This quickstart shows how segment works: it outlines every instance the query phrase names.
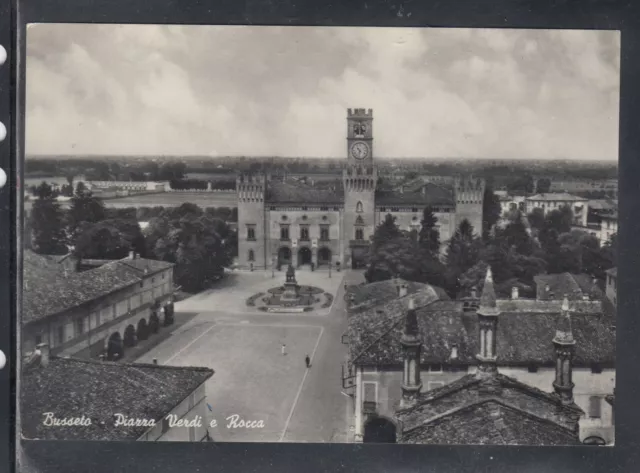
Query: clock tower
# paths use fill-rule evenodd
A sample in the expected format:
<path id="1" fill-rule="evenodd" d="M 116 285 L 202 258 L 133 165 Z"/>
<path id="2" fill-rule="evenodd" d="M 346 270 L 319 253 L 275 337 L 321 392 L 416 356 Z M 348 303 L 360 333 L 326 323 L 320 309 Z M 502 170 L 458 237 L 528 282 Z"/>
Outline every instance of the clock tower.
<path id="1" fill-rule="evenodd" d="M 357 108 L 355 109 L 348 109 L 347 122 L 347 153 L 349 165 L 365 166 L 370 167 L 373 163 L 373 139 L 372 130 L 373 114 L 372 109 Z"/>
<path id="2" fill-rule="evenodd" d="M 373 139 L 372 130 L 373 114 L 372 109 L 348 109 L 347 116 L 347 164 L 343 172 L 344 198 L 343 230 L 342 241 L 349 246 L 344 251 L 344 265 L 356 269 L 365 267 L 370 240 L 375 230 L 375 194 L 377 182 L 377 170 L 373 163 Z"/>

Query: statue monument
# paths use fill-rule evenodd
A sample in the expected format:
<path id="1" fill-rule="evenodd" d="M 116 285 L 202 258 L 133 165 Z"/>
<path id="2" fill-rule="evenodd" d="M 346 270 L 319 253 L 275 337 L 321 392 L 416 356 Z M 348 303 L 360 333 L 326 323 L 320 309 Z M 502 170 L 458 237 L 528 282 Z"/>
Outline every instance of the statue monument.
<path id="1" fill-rule="evenodd" d="M 284 286 L 284 291 L 281 297 L 282 302 L 297 302 L 300 298 L 299 291 L 300 287 L 297 283 L 295 275 L 295 271 L 294 267 L 290 264 L 286 272 L 286 280 Z"/>

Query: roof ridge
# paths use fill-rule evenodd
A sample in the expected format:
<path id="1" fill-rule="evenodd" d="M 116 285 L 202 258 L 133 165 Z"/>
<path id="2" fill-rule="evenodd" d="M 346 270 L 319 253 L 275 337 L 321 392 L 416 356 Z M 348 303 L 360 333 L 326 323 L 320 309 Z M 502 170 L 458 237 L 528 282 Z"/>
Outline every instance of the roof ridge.
<path id="1" fill-rule="evenodd" d="M 427 421 L 421 423 L 403 432 L 403 434 L 411 432 L 417 429 L 441 420 L 456 413 L 460 413 L 485 404 L 492 402 L 496 403 L 512 411 L 517 412 L 537 421 L 543 423 L 556 427 L 569 432 L 573 433 L 570 429 L 552 420 L 538 415 L 514 405 L 499 397 L 491 396 L 467 403 L 457 407 L 448 410 L 435 416 Z"/>
<path id="2" fill-rule="evenodd" d="M 216 373 L 213 369 L 207 367 L 197 366 L 186 366 L 164 365 L 149 363 L 122 362 L 95 360 L 85 359 L 74 357 L 52 355 L 49 359 L 54 359 L 75 362 L 85 364 L 109 366 L 115 366 L 139 368 L 150 368 L 168 370 L 182 370 L 209 371 Z"/>
<path id="3" fill-rule="evenodd" d="M 557 404 L 560 402 L 560 398 L 556 397 L 554 394 L 546 392 L 536 387 L 522 382 L 516 379 L 498 372 L 497 375 L 499 378 L 510 383 L 515 387 L 523 388 L 532 394 L 542 398 L 553 403 L 553 404 Z M 562 407 L 583 413 L 584 411 L 576 405 L 572 405 L 562 404 Z"/>

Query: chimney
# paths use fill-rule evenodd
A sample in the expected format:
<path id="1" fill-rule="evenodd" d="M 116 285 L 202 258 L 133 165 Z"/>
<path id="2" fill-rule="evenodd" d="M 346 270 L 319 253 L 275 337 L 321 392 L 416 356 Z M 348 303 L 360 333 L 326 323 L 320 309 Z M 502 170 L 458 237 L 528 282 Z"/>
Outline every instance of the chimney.
<path id="1" fill-rule="evenodd" d="M 402 386 L 402 394 L 401 407 L 407 407 L 413 404 L 421 389 L 422 385 L 420 377 L 420 366 L 421 344 L 417 316 L 415 308 L 414 300 L 410 298 L 405 320 L 405 326 L 401 341 L 403 353 L 403 365 L 404 363 Z"/>
<path id="2" fill-rule="evenodd" d="M 561 313 L 557 322 L 555 335 L 553 341 L 556 358 L 556 367 L 555 380 L 553 384 L 554 391 L 560 398 L 563 404 L 573 404 L 573 390 L 574 384 L 572 381 L 572 361 L 575 349 L 575 340 L 573 336 L 571 318 L 569 310 L 569 304 L 566 294 L 562 303 Z"/>
<path id="3" fill-rule="evenodd" d="M 40 354 L 40 364 L 42 367 L 46 367 L 49 365 L 50 357 L 50 348 L 48 344 L 46 343 L 40 343 L 36 347 Z"/>
<path id="4" fill-rule="evenodd" d="M 130 260 L 134 260 L 135 258 L 135 252 L 133 251 L 129 251 L 129 258 Z"/>
<path id="5" fill-rule="evenodd" d="M 480 338 L 479 342 L 480 352 L 477 356 L 479 363 L 478 370 L 484 372 L 495 372 L 497 369 L 496 365 L 497 357 L 497 328 L 499 312 L 497 305 L 493 281 L 491 268 L 489 267 L 486 274 L 484 285 L 480 299 L 479 306 L 476 312 L 478 316 L 479 330 L 479 334 Z"/>
<path id="6" fill-rule="evenodd" d="M 519 299 L 519 290 L 517 286 L 513 286 L 512 288 L 511 295 L 512 300 L 516 300 Z"/>
<path id="7" fill-rule="evenodd" d="M 408 292 L 408 288 L 407 284 L 403 284 L 398 287 L 398 296 L 400 297 L 404 297 L 406 296 Z"/>

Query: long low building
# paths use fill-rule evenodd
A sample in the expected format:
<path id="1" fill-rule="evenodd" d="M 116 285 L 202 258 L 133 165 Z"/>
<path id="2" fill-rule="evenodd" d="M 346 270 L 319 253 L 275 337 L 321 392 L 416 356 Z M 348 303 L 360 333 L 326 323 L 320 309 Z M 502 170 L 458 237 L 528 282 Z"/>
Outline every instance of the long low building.
<path id="1" fill-rule="evenodd" d="M 22 342 L 23 352 L 33 351 L 38 344 L 47 343 L 53 355 L 72 356 L 83 358 L 97 358 L 101 355 L 110 360 L 122 359 L 127 348 L 159 331 L 161 325 L 173 324 L 173 263 L 140 258 L 133 254 L 121 260 L 107 262 L 91 269 L 82 271 L 82 266 L 72 256 L 62 257 L 43 256 L 25 250 L 23 264 L 22 331 Z"/>

